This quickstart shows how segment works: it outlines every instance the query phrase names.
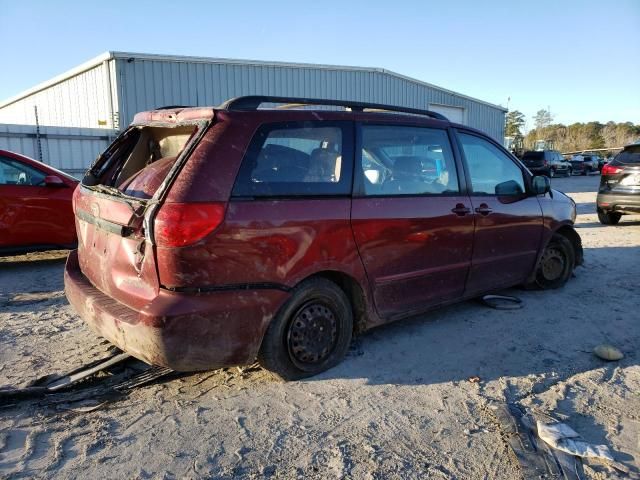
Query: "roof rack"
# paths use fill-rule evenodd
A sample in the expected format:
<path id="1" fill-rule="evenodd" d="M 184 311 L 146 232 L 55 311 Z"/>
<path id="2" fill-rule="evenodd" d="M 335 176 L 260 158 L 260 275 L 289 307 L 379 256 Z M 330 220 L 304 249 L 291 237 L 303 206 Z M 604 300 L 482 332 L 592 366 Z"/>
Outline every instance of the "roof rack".
<path id="1" fill-rule="evenodd" d="M 365 109 L 382 111 L 406 113 L 426 116 L 440 120 L 449 121 L 444 115 L 432 111 L 398 106 L 373 103 L 344 100 L 304 98 L 294 97 L 260 96 L 242 96 L 230 99 L 223 103 L 219 108 L 230 111 L 252 111 L 256 110 L 264 103 L 272 103 L 293 104 L 297 106 L 315 105 L 336 106 L 340 106 L 355 111 L 363 112 Z"/>
<path id="2" fill-rule="evenodd" d="M 155 108 L 155 110 L 164 110 L 171 109 L 188 108 L 192 108 L 192 106 L 180 105 L 166 105 L 168 106 L 163 106 Z"/>

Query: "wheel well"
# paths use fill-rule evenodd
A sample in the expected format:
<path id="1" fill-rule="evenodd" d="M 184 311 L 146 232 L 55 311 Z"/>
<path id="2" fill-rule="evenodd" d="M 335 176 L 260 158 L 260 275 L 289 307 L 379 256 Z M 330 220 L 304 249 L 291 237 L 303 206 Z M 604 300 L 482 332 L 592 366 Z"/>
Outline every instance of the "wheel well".
<path id="1" fill-rule="evenodd" d="M 356 279 L 342 272 L 336 271 L 322 271 L 307 278 L 324 278 L 331 281 L 340 287 L 347 296 L 351 303 L 354 320 L 354 332 L 360 332 L 366 330 L 366 323 L 367 319 L 365 298 L 361 287 Z"/>
<path id="2" fill-rule="evenodd" d="M 580 236 L 578 234 L 571 226 L 564 225 L 555 232 L 555 233 L 563 236 L 571 242 L 574 249 L 575 255 L 575 262 L 576 266 L 583 264 L 583 249 Z"/>

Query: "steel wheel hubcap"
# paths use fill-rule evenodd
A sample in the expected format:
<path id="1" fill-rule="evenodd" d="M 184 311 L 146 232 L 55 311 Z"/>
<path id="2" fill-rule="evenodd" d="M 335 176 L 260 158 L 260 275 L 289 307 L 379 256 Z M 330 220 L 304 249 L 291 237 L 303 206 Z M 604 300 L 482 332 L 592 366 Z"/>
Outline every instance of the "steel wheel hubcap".
<path id="1" fill-rule="evenodd" d="M 310 364 L 322 362 L 330 355 L 336 342 L 337 334 L 337 323 L 335 315 L 328 307 L 319 303 L 309 303 L 302 307 L 293 319 L 289 328 L 288 337 L 288 347 L 291 357 L 302 363 Z"/>
<path id="2" fill-rule="evenodd" d="M 553 247 L 551 247 L 546 249 L 543 255 L 541 264 L 543 277 L 548 280 L 554 280 L 560 277 L 563 273 L 566 262 L 566 258 L 562 251 Z"/>

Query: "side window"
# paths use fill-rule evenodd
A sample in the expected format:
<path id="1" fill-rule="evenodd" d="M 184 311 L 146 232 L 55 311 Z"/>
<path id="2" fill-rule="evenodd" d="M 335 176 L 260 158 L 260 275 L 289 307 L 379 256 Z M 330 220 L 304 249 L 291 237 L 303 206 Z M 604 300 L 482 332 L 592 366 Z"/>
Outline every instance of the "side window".
<path id="1" fill-rule="evenodd" d="M 520 168 L 503 152 L 490 142 L 477 136 L 459 132 L 458 136 L 460 140 L 470 177 L 473 194 L 496 195 L 496 186 L 500 185 L 503 189 L 507 186 L 514 193 L 524 193 L 525 189 L 523 174 Z M 505 184 L 510 181 L 510 185 Z"/>
<path id="2" fill-rule="evenodd" d="M 45 174 L 38 170 L 21 162 L 5 157 L 0 157 L 0 185 L 13 185 L 36 186 L 43 185 L 44 183 Z"/>
<path id="3" fill-rule="evenodd" d="M 233 190 L 234 196 L 305 196 L 328 195 L 348 195 L 351 191 L 351 165 L 352 151 L 348 140 L 352 136 L 345 131 L 351 128 L 346 125 L 310 122 L 285 124 L 269 124 L 260 128 L 252 140 L 244 159 Z"/>
<path id="4" fill-rule="evenodd" d="M 366 126 L 362 127 L 362 147 L 357 160 L 361 166 L 360 172 L 364 195 L 423 195 L 454 194 L 459 192 L 459 188 L 454 159 L 446 130 L 417 127 L 401 126 Z"/>

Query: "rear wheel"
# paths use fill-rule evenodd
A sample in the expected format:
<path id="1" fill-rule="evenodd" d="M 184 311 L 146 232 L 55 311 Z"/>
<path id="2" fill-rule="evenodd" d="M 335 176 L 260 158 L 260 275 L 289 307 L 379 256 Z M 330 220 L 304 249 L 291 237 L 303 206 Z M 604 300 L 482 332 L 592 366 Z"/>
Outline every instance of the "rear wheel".
<path id="1" fill-rule="evenodd" d="M 555 234 L 546 247 L 542 255 L 538 264 L 535 276 L 534 285 L 541 289 L 555 289 L 563 286 L 569 279 L 573 271 L 575 264 L 575 252 L 572 244 L 567 238 L 559 234 Z"/>
<path id="2" fill-rule="evenodd" d="M 334 283 L 321 277 L 301 283 L 270 324 L 264 337 L 258 357 L 259 364 L 283 380 L 295 380 L 315 375 L 334 366 L 342 360 L 349 348 L 353 327 L 353 317 L 350 303 L 344 292 Z"/>
<path id="3" fill-rule="evenodd" d="M 598 209 L 597 213 L 600 223 L 604 225 L 614 225 L 619 222 L 622 215 L 616 212 L 606 212 L 600 209 Z"/>

